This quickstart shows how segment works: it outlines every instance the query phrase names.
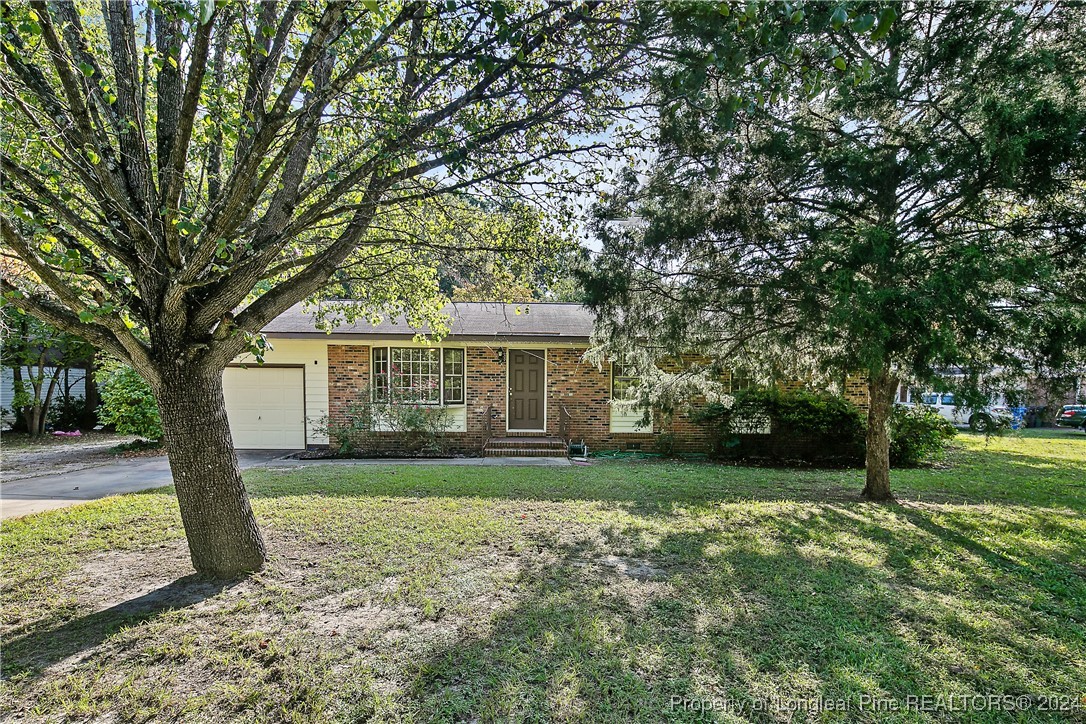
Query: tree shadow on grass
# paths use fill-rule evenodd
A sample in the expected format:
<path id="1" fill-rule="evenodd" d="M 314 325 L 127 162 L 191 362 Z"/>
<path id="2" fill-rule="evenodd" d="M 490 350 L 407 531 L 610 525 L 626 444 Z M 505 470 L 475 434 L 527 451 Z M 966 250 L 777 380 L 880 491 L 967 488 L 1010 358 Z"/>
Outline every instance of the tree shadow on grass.
<path id="1" fill-rule="evenodd" d="M 1045 618 L 1051 632 L 1074 603 L 1065 598 L 1051 611 L 1000 608 L 998 592 L 984 589 L 994 567 L 1015 575 L 1019 594 L 1036 597 L 1040 590 L 1028 567 L 1010 560 L 966 535 L 934 522 L 924 511 L 839 510 L 829 507 L 803 519 L 766 520 L 760 532 L 701 530 L 671 532 L 650 543 L 642 528 L 608 532 L 606 548 L 624 536 L 637 555 L 623 558 L 582 541 L 572 545 L 540 540 L 558 559 L 524 566 L 516 578 L 517 603 L 493 616 L 485 627 L 473 629 L 411 668 L 410 706 L 436 720 L 549 720 L 624 721 L 705 720 L 703 710 L 687 708 L 681 701 L 714 696 L 747 719 L 783 719 L 788 712 L 753 709 L 764 704 L 847 699 L 856 718 L 861 695 L 891 696 L 901 702 L 907 695 L 956 693 L 1001 694 L 1057 693 L 1062 682 L 1075 680 L 1074 663 L 1061 659 L 1060 645 L 1039 652 L 1035 638 L 1015 633 Z M 950 590 L 892 553 L 900 547 L 920 552 L 923 546 L 934 559 L 965 549 L 980 558 Z M 886 516 L 905 518 L 916 527 L 887 528 Z M 859 550 L 841 549 L 843 532 Z M 1076 634 L 1068 633 L 1061 643 L 1070 645 Z"/>
<path id="2" fill-rule="evenodd" d="M 563 502 L 578 500 L 620 503 L 639 513 L 669 514 L 676 505 L 708 505 L 740 501 L 837 503 L 858 502 L 863 485 L 863 470 L 844 470 L 767 468 L 673 461 L 606 462 L 583 468 L 518 468 L 447 466 L 361 466 L 318 464 L 282 470 L 255 470 L 246 472 L 249 491 L 255 499 L 315 495 L 326 497 L 466 497 Z M 1024 505 L 1055 505 L 1079 509 L 1086 508 L 1086 499 L 1075 486 L 1068 461 L 1041 457 L 985 452 L 986 460 L 979 470 L 976 462 L 944 469 L 903 469 L 892 472 L 892 488 L 901 499 L 921 498 L 930 502 L 959 503 L 993 502 Z"/>
<path id="3" fill-rule="evenodd" d="M 218 581 L 194 574 L 180 578 L 160 587 L 91 614 L 71 616 L 75 612 L 70 608 L 58 609 L 48 621 L 37 620 L 8 634 L 3 644 L 3 673 L 5 677 L 20 675 L 35 677 L 48 667 L 82 652 L 93 650 L 111 636 L 124 628 L 150 621 L 167 612 L 187 608 L 215 596 L 245 580 L 241 578 L 228 581 Z"/>
<path id="4" fill-rule="evenodd" d="M 706 553 L 718 536 L 708 533 L 683 533 L 660 541 L 666 557 L 681 549 L 689 556 L 701 554 L 709 565 L 684 569 L 679 562 L 657 581 L 651 574 L 643 578 L 585 558 L 586 551 L 573 552 L 556 566 L 525 570 L 516 584 L 525 590 L 517 606 L 493 618 L 488 635 L 462 640 L 418 665 L 411 694 L 422 711 L 433 711 L 438 720 L 518 720 L 583 719 L 589 721 L 701 720 L 702 712 L 683 709 L 680 700 L 716 696 L 729 699 L 736 706 L 750 706 L 772 694 L 809 696 L 832 692 L 840 685 L 818 665 L 834 651 L 847 658 L 879 642 L 883 657 L 893 662 L 868 671 L 884 679 L 908 666 L 907 656 L 891 656 L 886 652 L 903 647 L 887 630 L 850 631 L 828 622 L 854 617 L 868 606 L 864 571 L 856 566 L 835 563 L 826 573 L 853 583 L 845 592 L 817 592 L 818 577 L 795 577 L 799 562 L 793 554 L 746 551 L 724 556 Z M 793 579 L 775 595 L 762 583 L 781 576 Z M 794 688 L 775 691 L 773 682 Z M 645 564 L 626 568 L 642 572 Z"/>

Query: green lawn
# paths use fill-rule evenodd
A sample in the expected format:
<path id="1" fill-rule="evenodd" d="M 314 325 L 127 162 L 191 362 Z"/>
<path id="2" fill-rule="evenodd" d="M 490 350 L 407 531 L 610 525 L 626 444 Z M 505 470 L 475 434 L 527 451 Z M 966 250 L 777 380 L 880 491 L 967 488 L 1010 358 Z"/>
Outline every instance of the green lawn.
<path id="1" fill-rule="evenodd" d="M 3 709 L 31 720 L 100 717 L 110 720 L 467 721 L 475 720 L 696 721 L 707 715 L 672 707 L 673 697 L 716 697 L 716 706 L 760 708 L 711 714 L 716 719 L 787 720 L 789 700 L 845 699 L 851 710 L 809 716 L 837 721 L 1086 720 L 1086 436 L 1075 430 L 1031 433 L 991 439 L 963 434 L 949 460 L 938 468 L 894 472 L 898 504 L 876 505 L 858 500 L 863 471 L 793 471 L 660 462 L 602 462 L 568 469 L 520 468 L 321 466 L 245 474 L 273 558 L 264 573 L 223 586 L 189 577 L 176 503 L 169 488 L 115 498 L 6 523 L 2 530 Z M 1071 697 L 1077 712 L 860 711 L 861 696 L 884 697 L 903 708 L 909 695 L 1051 695 Z"/>

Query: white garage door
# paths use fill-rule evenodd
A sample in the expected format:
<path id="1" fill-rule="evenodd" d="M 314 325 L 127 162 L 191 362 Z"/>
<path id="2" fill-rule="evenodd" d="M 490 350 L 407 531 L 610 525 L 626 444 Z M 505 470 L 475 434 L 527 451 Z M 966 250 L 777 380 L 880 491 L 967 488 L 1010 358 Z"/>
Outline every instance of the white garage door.
<path id="1" fill-rule="evenodd" d="M 234 445 L 241 449 L 301 449 L 305 447 L 304 390 L 304 373 L 301 367 L 252 367 L 244 368 L 228 367 L 224 373 L 224 397 Z"/>

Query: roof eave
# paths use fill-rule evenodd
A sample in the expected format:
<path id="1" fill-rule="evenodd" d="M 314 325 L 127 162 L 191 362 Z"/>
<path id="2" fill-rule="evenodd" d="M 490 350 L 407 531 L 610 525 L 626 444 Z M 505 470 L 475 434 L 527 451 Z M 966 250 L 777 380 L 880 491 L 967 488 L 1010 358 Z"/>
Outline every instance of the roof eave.
<path id="1" fill-rule="evenodd" d="M 557 335 L 536 335 L 530 334 L 508 335 L 467 335 L 451 334 L 441 338 L 440 343 L 455 342 L 469 342 L 499 344 L 522 343 L 546 343 L 572 345 L 587 345 L 591 342 L 589 336 Z M 269 332 L 264 332 L 264 336 L 270 339 L 325 339 L 329 341 L 410 341 L 415 337 L 415 333 L 392 334 L 386 332 L 381 334 L 336 332 L 330 334 L 323 332 Z"/>

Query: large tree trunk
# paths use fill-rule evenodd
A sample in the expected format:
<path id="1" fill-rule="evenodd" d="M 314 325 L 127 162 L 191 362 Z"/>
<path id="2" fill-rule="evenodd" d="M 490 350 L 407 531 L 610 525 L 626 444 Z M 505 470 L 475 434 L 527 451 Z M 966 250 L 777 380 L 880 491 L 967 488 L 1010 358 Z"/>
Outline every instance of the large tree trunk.
<path id="1" fill-rule="evenodd" d="M 887 368 L 869 375 L 869 402 L 866 438 L 866 485 L 861 495 L 873 501 L 884 501 L 893 499 L 890 488 L 889 438 L 888 423 L 896 390 L 896 381 Z"/>
<path id="2" fill-rule="evenodd" d="M 223 395 L 221 371 L 184 368 L 168 370 L 162 377 L 157 394 L 164 436 L 193 566 L 200 573 L 221 579 L 261 569 L 266 557 L 264 542 L 247 497 L 230 434 Z"/>

